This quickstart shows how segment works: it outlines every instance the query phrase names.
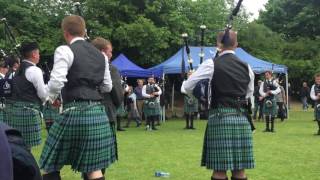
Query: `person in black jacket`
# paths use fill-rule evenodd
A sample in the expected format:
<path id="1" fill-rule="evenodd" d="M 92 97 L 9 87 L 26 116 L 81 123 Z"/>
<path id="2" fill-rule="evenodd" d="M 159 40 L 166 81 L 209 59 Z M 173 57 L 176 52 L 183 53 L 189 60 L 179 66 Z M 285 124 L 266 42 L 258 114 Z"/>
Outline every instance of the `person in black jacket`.
<path id="1" fill-rule="evenodd" d="M 263 100 L 262 102 L 259 98 L 260 96 L 259 89 L 262 82 L 260 79 L 257 86 L 255 86 L 254 91 L 254 112 L 253 119 L 256 120 L 257 116 L 257 112 L 259 111 L 258 121 L 259 120 L 263 118 Z"/>
<path id="2" fill-rule="evenodd" d="M 111 42 L 103 38 L 99 37 L 98 37 L 92 41 L 92 44 L 106 56 L 108 60 L 110 73 L 112 81 L 112 88 L 111 92 L 102 94 L 104 95 L 103 103 L 110 123 L 113 131 L 114 131 L 114 135 L 116 135 L 116 128 L 117 114 L 117 110 L 121 105 L 123 101 L 124 97 L 122 92 L 121 79 L 120 73 L 118 71 L 116 67 L 111 64 L 112 52 L 112 46 Z M 116 151 L 116 156 L 118 160 L 118 154 Z M 116 141 L 116 136 L 114 136 L 115 138 L 115 143 Z M 116 144 L 116 150 L 117 148 L 117 143 Z"/>

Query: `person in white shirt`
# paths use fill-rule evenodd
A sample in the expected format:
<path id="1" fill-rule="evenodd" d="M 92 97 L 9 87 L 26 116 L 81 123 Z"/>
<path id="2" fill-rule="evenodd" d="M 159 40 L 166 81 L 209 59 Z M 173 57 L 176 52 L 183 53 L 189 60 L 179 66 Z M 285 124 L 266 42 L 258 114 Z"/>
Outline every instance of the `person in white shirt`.
<path id="1" fill-rule="evenodd" d="M 186 125 L 185 129 L 190 129 L 195 130 L 194 125 L 193 120 L 194 122 L 194 117 L 197 115 L 198 111 L 198 99 L 197 99 L 192 95 L 188 95 L 185 90 L 183 85 L 182 87 L 181 85 L 181 93 L 184 94 L 184 115 L 186 119 Z M 188 73 L 188 78 L 191 74 L 192 73 Z"/>
<path id="2" fill-rule="evenodd" d="M 112 130 L 106 114 L 104 106 L 101 102 L 103 98 L 101 93 L 110 92 L 112 88 L 112 83 L 109 72 L 106 70 L 107 64 L 105 58 L 101 52 L 90 43 L 84 40 L 85 30 L 85 21 L 81 16 L 71 15 L 65 17 L 61 24 L 63 35 L 68 45 L 59 46 L 55 51 L 54 58 L 54 63 L 47 89 L 50 102 L 54 101 L 61 91 L 63 102 L 63 117 L 54 122 L 50 130 L 40 158 L 40 168 L 44 171 L 43 180 L 61 179 L 60 174 L 60 169 L 65 165 L 71 165 L 72 170 L 83 173 L 84 179 L 97 180 L 105 180 L 104 176 L 101 170 L 106 168 L 116 161 L 115 146 L 115 142 Z"/>
<path id="3" fill-rule="evenodd" d="M 266 73 L 265 71 L 265 80 L 261 83 L 260 87 L 259 92 L 261 96 L 259 98 L 261 102 L 263 99 L 263 112 L 265 119 L 266 124 L 266 128 L 263 132 L 275 132 L 274 128 L 275 118 L 277 114 L 277 110 L 276 95 L 280 93 L 281 91 L 280 87 L 276 80 L 274 79 L 271 71 L 267 71 Z M 271 124 L 271 129 L 270 126 L 270 122 Z"/>
<path id="4" fill-rule="evenodd" d="M 5 122 L 12 127 L 18 129 L 21 133 L 27 145 L 31 147 L 41 144 L 41 121 L 40 106 L 47 100 L 47 95 L 43 78 L 42 70 L 36 66 L 40 62 L 39 45 L 35 42 L 24 42 L 21 46 L 21 52 L 23 59 L 19 68 L 15 74 L 12 81 L 12 97 L 7 98 L 6 107 L 6 113 Z"/>
<path id="5" fill-rule="evenodd" d="M 131 120 L 135 120 L 136 124 L 136 127 L 139 127 L 141 124 L 140 119 L 141 119 L 140 115 L 138 111 L 137 104 L 137 97 L 133 90 L 132 86 L 129 86 L 128 92 L 127 103 L 128 114 L 127 123 L 125 127 L 128 128 L 130 125 Z"/>
<path id="6" fill-rule="evenodd" d="M 8 66 L 5 61 L 0 61 L 0 79 L 4 79 L 9 70 Z"/>
<path id="7" fill-rule="evenodd" d="M 247 99 L 253 95 L 254 85 L 254 74 L 249 65 L 241 61 L 235 54 L 235 50 L 237 46 L 237 33 L 230 30 L 228 33 L 220 32 L 217 37 L 217 44 L 220 51 L 219 55 L 215 60 L 209 59 L 203 62 L 198 68 L 182 85 L 187 94 L 192 94 L 195 87 L 201 80 L 209 79 L 211 92 L 211 97 L 209 109 L 209 117 L 204 139 L 202 158 L 201 165 L 213 170 L 211 180 L 223 180 L 228 179 L 226 171 L 231 170 L 232 174 L 232 180 L 246 180 L 245 169 L 249 169 L 254 168 L 253 145 L 251 128 L 247 116 Z"/>
<path id="8" fill-rule="evenodd" d="M 1 93 L 2 97 L 0 97 L 0 121 L 3 122 L 6 117 L 6 111 L 4 110 L 5 108 L 5 97 L 4 95 L 6 90 L 7 90 L 5 85 L 6 81 L 7 80 L 4 80 L 7 73 L 9 69 L 7 63 L 5 61 L 1 60 L 0 63 L 0 80 L 3 81 L 2 86 L 0 87 L 2 87 L 1 91 L 2 91 Z"/>
<path id="9" fill-rule="evenodd" d="M 157 99 L 162 93 L 162 92 L 161 88 L 157 85 L 156 86 L 154 78 L 153 76 L 148 78 L 148 84 L 143 86 L 142 91 L 142 95 L 145 99 L 144 105 L 143 107 L 143 111 L 145 115 L 146 119 L 146 130 L 157 130 L 157 128 L 155 126 L 155 122 L 158 118 L 160 114 L 159 102 Z"/>
<path id="10" fill-rule="evenodd" d="M 318 133 L 317 131 L 316 135 L 320 135 L 320 73 L 316 73 L 318 74 L 315 74 L 314 79 L 315 77 L 315 84 L 311 87 L 310 96 L 312 100 L 313 100 L 315 104 L 314 109 L 315 107 L 315 113 L 316 119 L 318 126 Z"/>

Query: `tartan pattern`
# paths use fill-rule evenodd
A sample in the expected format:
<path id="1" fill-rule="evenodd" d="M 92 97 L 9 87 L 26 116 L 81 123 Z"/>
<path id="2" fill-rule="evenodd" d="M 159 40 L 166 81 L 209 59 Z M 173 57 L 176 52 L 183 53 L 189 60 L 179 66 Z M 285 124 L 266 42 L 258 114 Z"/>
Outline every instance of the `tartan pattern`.
<path id="1" fill-rule="evenodd" d="M 210 110 L 208 123 L 206 129 L 204 140 L 202 158 L 201 165 L 213 170 L 218 171 L 249 169 L 254 168 L 255 164 L 254 165 L 253 149 L 252 134 L 248 120 L 246 116 L 238 113 L 238 110 L 233 108 L 228 108 L 218 107 L 218 108 Z M 241 111 L 245 111 L 243 108 Z"/>
<path id="2" fill-rule="evenodd" d="M 13 102 L 9 102 L 6 104 L 5 113 L 5 117 L 4 122 L 8 124 L 10 126 L 20 131 L 24 140 L 28 146 L 33 147 L 31 146 L 36 146 L 41 144 L 41 123 L 40 106 L 29 102 L 11 101 Z"/>
<path id="3" fill-rule="evenodd" d="M 273 99 L 265 99 L 263 103 L 263 114 L 267 116 L 272 115 L 270 116 L 274 117 L 276 116 L 278 111 L 277 110 L 277 106 L 275 98 L 271 98 Z M 272 107 L 268 107 L 266 106 L 266 102 L 267 100 L 271 100 L 272 102 Z"/>
<path id="4" fill-rule="evenodd" d="M 51 127 L 54 121 L 60 118 L 62 116 L 59 113 L 59 108 L 53 107 L 51 104 L 47 103 L 43 108 L 43 117 L 46 124 L 46 127 L 47 129 Z"/>
<path id="5" fill-rule="evenodd" d="M 154 101 L 146 100 L 145 101 L 143 107 L 143 111 L 145 115 L 145 117 L 156 116 L 160 115 L 161 111 L 160 113 L 160 103 L 155 100 Z M 153 102 L 155 103 L 154 107 L 150 107 L 149 104 L 149 102 Z"/>
<path id="6" fill-rule="evenodd" d="M 315 115 L 315 119 L 318 121 L 320 121 L 320 108 L 317 108 L 317 106 L 319 103 L 320 102 L 315 102 L 314 107 Z"/>
<path id="7" fill-rule="evenodd" d="M 118 108 L 116 113 L 117 115 L 117 116 L 121 117 L 125 117 L 127 114 L 127 112 L 124 106 L 124 103 L 122 103 L 119 108 Z"/>
<path id="8" fill-rule="evenodd" d="M 70 165 L 73 170 L 86 173 L 106 168 L 116 160 L 116 151 L 115 146 L 114 131 L 112 130 L 103 105 L 98 102 L 88 102 L 74 102 L 66 104 L 64 107 L 63 117 L 54 122 L 51 128 L 40 158 L 40 168 L 47 172 L 59 171 L 64 165 Z"/>
<path id="9" fill-rule="evenodd" d="M 198 100 L 194 97 L 190 97 L 185 95 L 184 98 L 184 113 L 188 113 L 186 114 L 198 112 Z M 187 103 L 190 101 L 194 102 L 191 104 Z"/>

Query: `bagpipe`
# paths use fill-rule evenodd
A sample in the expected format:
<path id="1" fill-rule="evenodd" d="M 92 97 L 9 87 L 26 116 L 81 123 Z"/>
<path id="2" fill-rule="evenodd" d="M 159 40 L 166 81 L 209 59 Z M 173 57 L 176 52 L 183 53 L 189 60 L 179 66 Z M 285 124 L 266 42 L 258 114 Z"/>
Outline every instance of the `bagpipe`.
<path id="1" fill-rule="evenodd" d="M 4 30 L 5 38 L 8 42 L 8 47 L 12 47 L 11 48 L 8 54 L 2 49 L 0 49 L 1 54 L 3 59 L 4 59 L 4 67 L 11 68 L 13 68 L 8 65 L 14 64 L 15 59 L 17 58 L 19 62 L 19 58 L 21 58 L 21 55 L 18 49 L 20 46 L 20 44 L 18 44 L 14 35 L 13 34 L 8 22 L 6 18 L 2 18 L 0 21 L 4 26 Z M 4 98 L 5 97 L 11 97 L 12 95 L 12 76 L 10 76 L 9 74 L 4 76 L 6 77 L 2 79 L 0 79 L 0 97 Z M 11 69 L 9 69 L 10 74 L 14 71 Z"/>
<path id="2" fill-rule="evenodd" d="M 199 101 L 202 112 L 209 109 L 211 98 L 210 100 L 209 94 L 210 92 L 209 87 L 210 89 L 209 84 L 210 84 L 209 79 L 205 79 L 198 82 L 193 90 L 193 94 Z M 226 27 L 225 28 L 225 32 L 221 43 L 223 44 L 227 42 L 229 37 L 229 32 L 232 28 L 232 22 L 234 17 L 237 16 L 238 13 L 243 0 L 239 0 L 236 6 L 232 11 L 232 12 L 228 18 Z M 211 59 L 213 60 L 219 56 L 219 51 L 220 51 L 217 46 L 216 55 Z M 205 26 L 201 27 L 203 28 L 199 27 L 202 29 L 202 34 L 204 34 L 204 32 Z M 203 41 L 202 38 L 201 36 L 201 41 Z"/>
<path id="3" fill-rule="evenodd" d="M 80 2 L 76 2 L 73 4 L 76 10 L 77 14 L 83 18 L 84 18 L 84 16 Z M 86 28 L 85 30 L 85 39 L 86 41 L 90 41 L 90 38 L 88 34 L 88 30 Z"/>

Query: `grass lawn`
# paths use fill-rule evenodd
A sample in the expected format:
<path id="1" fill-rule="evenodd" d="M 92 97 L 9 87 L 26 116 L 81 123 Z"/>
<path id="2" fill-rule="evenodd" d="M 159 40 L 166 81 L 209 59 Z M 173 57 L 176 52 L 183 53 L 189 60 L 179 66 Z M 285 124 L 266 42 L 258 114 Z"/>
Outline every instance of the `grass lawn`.
<path id="1" fill-rule="evenodd" d="M 184 124 L 184 120 L 176 120 L 172 121 L 168 121 L 161 126 L 159 131 L 145 132 L 143 127 L 139 128 L 132 127 L 123 132 L 118 132 L 119 161 L 112 165 L 107 171 L 107 180 L 145 180 L 160 179 L 154 177 L 154 171 L 159 170 L 171 173 L 169 179 L 178 180 L 210 180 L 211 171 L 200 166 L 203 139 L 206 123 L 206 121 L 198 120 L 195 122 L 196 130 L 183 130 Z M 260 122 L 256 122 L 257 130 L 254 136 L 254 148 L 256 163 L 256 169 L 246 171 L 250 180 L 287 180 L 291 179 L 320 180 L 320 136 L 315 136 L 316 129 L 316 124 L 313 120 L 313 111 L 303 112 L 296 107 L 290 114 L 290 119 L 285 122 L 276 122 L 276 133 L 263 133 L 264 123 Z M 80 174 L 72 171 L 68 165 L 62 169 L 62 178 L 65 180 L 71 180 L 80 179 Z M 42 148 L 43 145 L 33 149 L 33 153 L 38 161 Z M 43 130 L 43 137 L 46 138 L 46 132 Z"/>

